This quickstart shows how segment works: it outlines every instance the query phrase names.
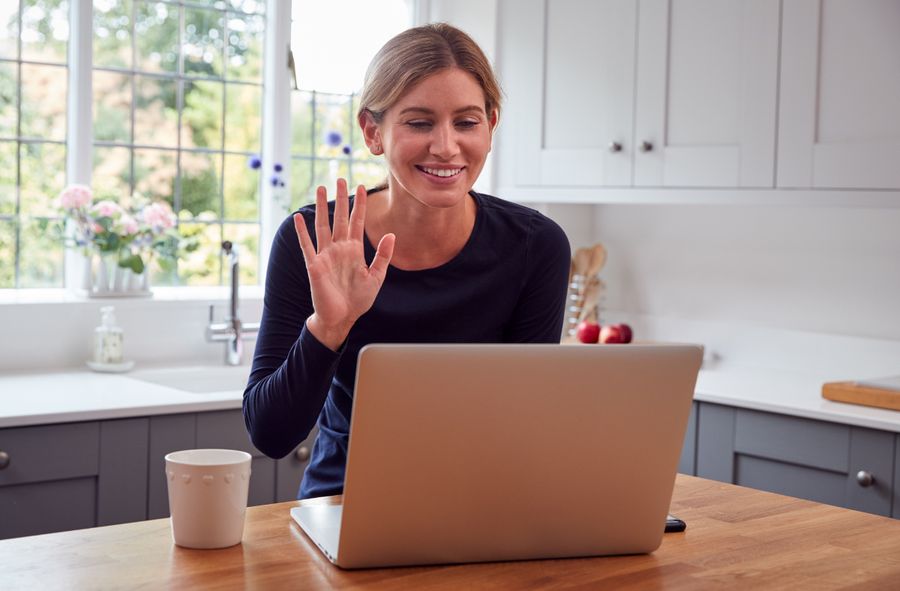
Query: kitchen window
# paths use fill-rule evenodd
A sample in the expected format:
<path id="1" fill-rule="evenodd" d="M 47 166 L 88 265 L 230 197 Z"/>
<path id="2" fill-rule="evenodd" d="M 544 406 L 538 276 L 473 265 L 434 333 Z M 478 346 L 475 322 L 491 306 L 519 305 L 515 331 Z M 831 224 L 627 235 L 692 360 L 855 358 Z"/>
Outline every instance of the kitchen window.
<path id="1" fill-rule="evenodd" d="M 240 245 L 242 285 L 261 283 L 268 245 L 277 226 L 290 209 L 311 201 L 317 184 L 333 187 L 338 175 L 370 187 L 384 179 L 383 164 L 368 153 L 355 122 L 358 92 L 369 57 L 391 36 L 412 24 L 412 0 L 294 0 L 95 0 L 91 3 L 66 0 L 5 0 L 0 13 L 0 288 L 64 287 L 68 256 L 47 226 L 59 218 L 54 202 L 61 189 L 74 182 L 90 184 L 97 198 L 122 199 L 136 193 L 168 201 L 180 215 L 179 227 L 200 237 L 200 247 L 179 261 L 175 272 L 154 271 L 152 285 L 221 285 L 228 279 L 219 246 L 224 238 Z M 291 45 L 299 86 L 293 87 L 285 68 L 266 68 L 265 58 L 288 59 L 274 50 Z M 93 121 L 84 122 L 89 107 Z"/>

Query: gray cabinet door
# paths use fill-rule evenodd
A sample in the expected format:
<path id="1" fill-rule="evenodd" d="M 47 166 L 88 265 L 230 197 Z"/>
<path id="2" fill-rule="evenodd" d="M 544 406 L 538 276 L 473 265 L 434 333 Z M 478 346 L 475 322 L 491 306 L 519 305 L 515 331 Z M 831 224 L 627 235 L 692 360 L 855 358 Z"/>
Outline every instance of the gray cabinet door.
<path id="1" fill-rule="evenodd" d="M 100 459 L 97 494 L 97 525 L 108 525 L 143 520 L 147 518 L 148 467 L 149 453 L 149 418 L 144 418 L 104 421 L 100 423 Z"/>
<path id="2" fill-rule="evenodd" d="M 782 415 L 702 403 L 698 412 L 697 475 L 769 491 L 884 515 L 890 515 L 893 492 L 895 435 L 888 432 Z M 856 477 L 861 470 L 874 476 L 874 483 L 863 487 Z"/>
<path id="3" fill-rule="evenodd" d="M 8 455 L 9 463 L 0 473 L 0 539 L 96 526 L 96 493 L 99 464 L 99 424 L 94 422 L 0 429 L 0 449 Z"/>
<path id="4" fill-rule="evenodd" d="M 241 450 L 251 454 L 252 458 L 250 484 L 248 498 L 248 505 L 268 504 L 275 501 L 275 491 L 276 473 L 275 460 L 267 457 L 252 445 L 243 420 L 242 411 L 240 409 L 199 413 L 197 417 L 197 427 L 196 448 L 217 448 Z"/>
<path id="5" fill-rule="evenodd" d="M 317 433 L 317 426 L 310 433 L 306 439 L 293 451 L 283 458 L 277 461 L 276 502 L 292 501 L 297 499 L 300 483 L 310 458 Z"/>
<path id="6" fill-rule="evenodd" d="M 697 416 L 699 403 L 693 402 L 690 413 L 681 455 L 679 460 L 678 471 L 683 474 L 696 475 L 696 458 Z"/>
<path id="7" fill-rule="evenodd" d="M 169 516 L 167 480 L 165 474 L 165 455 L 174 451 L 196 448 L 196 414 L 182 414 L 150 417 L 149 426 L 148 485 L 147 518 L 154 519 Z"/>

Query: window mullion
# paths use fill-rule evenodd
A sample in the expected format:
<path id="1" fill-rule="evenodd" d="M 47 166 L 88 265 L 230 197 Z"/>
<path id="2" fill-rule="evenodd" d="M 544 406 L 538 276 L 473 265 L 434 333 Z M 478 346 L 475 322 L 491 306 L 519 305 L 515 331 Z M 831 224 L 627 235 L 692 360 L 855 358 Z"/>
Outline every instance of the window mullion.
<path id="1" fill-rule="evenodd" d="M 93 124 L 92 113 L 92 43 L 93 2 L 72 1 L 69 8 L 70 33 L 68 51 L 68 94 L 67 117 L 67 160 L 66 169 L 67 183 L 91 185 Z M 70 287 L 79 285 L 79 274 L 82 257 L 72 249 L 67 249 L 65 261 L 65 286 Z"/>
<path id="2" fill-rule="evenodd" d="M 262 139 L 262 174 L 259 175 L 260 189 L 260 218 L 261 225 L 259 249 L 260 285 L 264 283 L 270 247 L 277 228 L 289 212 L 280 205 L 273 195 L 276 190 L 290 192 L 290 144 L 291 140 L 290 73 L 288 62 L 290 47 L 291 15 L 291 3 L 280 0 L 266 0 L 266 25 L 263 78 Z M 282 188 L 273 187 L 268 180 L 271 176 L 275 162 L 282 164 L 284 168 L 280 175 L 286 186 Z"/>

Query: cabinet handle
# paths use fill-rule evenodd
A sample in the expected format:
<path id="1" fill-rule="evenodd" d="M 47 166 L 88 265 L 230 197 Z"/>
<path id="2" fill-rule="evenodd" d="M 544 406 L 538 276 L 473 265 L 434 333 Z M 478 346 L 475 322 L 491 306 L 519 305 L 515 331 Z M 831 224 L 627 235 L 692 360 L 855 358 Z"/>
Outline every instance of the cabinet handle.
<path id="1" fill-rule="evenodd" d="M 869 472 L 864 470 L 860 470 L 856 476 L 857 483 L 862 487 L 869 487 L 873 485 L 876 481 L 874 475 Z"/>
<path id="2" fill-rule="evenodd" d="M 309 448 L 305 446 L 300 446 L 295 452 L 295 456 L 299 461 L 304 462 L 308 460 L 310 456 L 310 452 Z"/>
<path id="3" fill-rule="evenodd" d="M 639 148 L 642 153 L 651 152 L 653 149 L 653 143 L 648 141 L 642 141 Z"/>
<path id="4" fill-rule="evenodd" d="M 0 451 L 0 470 L 4 469 L 8 467 L 10 463 L 10 457 L 8 453 L 4 451 Z"/>
<path id="5" fill-rule="evenodd" d="M 622 144 L 619 142 L 615 142 L 615 141 L 610 143 L 608 147 L 610 152 L 614 153 L 621 152 L 623 148 Z"/>

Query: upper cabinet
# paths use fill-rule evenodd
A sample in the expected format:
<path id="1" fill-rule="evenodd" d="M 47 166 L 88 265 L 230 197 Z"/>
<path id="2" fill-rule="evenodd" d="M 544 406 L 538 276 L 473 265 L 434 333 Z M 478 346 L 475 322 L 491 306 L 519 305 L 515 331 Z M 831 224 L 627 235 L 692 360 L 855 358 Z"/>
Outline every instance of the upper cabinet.
<path id="1" fill-rule="evenodd" d="M 508 100 L 497 138 L 496 184 L 500 194 L 515 199 L 592 201 L 721 202 L 725 201 L 823 203 L 895 203 L 900 176 L 900 1 L 888 0 L 499 0 L 497 6 L 497 66 Z"/>
<path id="2" fill-rule="evenodd" d="M 895 0 L 789 0 L 783 6 L 783 43 L 781 53 L 781 89 L 778 146 L 778 187 L 900 189 L 900 3 Z"/>
<path id="3" fill-rule="evenodd" d="M 774 182 L 779 4 L 777 0 L 520 0 L 500 2 L 499 70 L 510 101 L 502 136 L 500 184 L 523 186 L 771 187 Z"/>

